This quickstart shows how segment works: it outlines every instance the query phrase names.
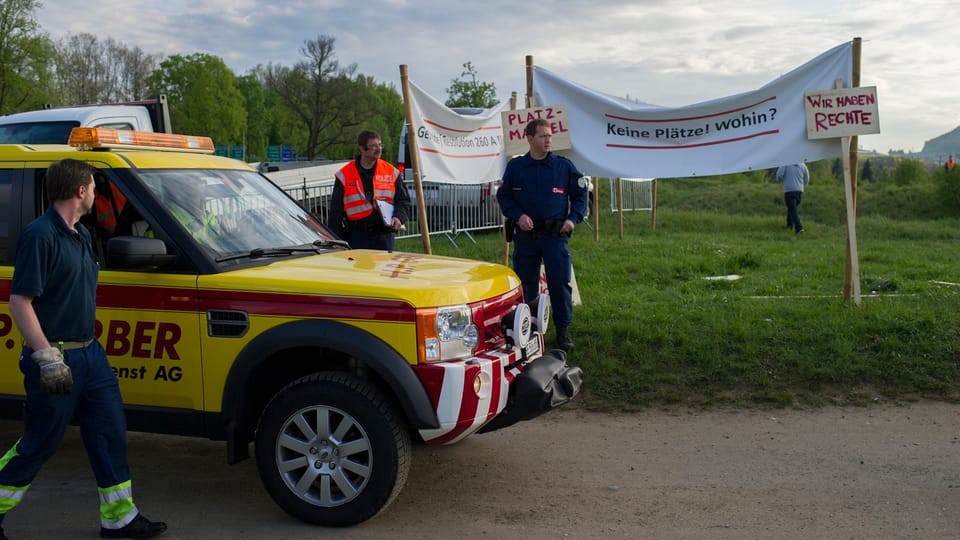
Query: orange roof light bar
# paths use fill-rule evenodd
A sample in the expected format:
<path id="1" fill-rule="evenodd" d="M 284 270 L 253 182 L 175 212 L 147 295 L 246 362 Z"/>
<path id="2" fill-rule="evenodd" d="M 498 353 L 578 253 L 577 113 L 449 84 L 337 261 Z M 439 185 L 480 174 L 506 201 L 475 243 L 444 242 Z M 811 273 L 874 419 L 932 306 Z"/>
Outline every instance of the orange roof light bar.
<path id="1" fill-rule="evenodd" d="M 104 149 L 138 149 L 171 150 L 204 153 L 213 153 L 215 149 L 213 142 L 210 137 L 111 129 L 107 128 L 99 128 L 79 127 L 72 130 L 68 141 L 69 145 L 74 146 L 81 150 Z"/>

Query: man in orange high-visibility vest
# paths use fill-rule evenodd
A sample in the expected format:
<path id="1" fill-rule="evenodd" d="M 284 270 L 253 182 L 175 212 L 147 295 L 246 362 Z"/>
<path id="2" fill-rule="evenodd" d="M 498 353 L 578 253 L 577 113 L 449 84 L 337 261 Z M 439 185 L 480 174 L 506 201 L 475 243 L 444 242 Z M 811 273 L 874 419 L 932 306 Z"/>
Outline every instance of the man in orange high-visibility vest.
<path id="1" fill-rule="evenodd" d="M 353 249 L 378 249 L 392 251 L 394 247 L 394 236 L 408 218 L 411 210 L 410 199 L 398 170 L 380 157 L 383 147 L 379 133 L 365 129 L 358 137 L 359 157 L 347 164 L 336 173 L 333 193 L 329 203 L 327 224 L 330 229 L 349 242 Z"/>

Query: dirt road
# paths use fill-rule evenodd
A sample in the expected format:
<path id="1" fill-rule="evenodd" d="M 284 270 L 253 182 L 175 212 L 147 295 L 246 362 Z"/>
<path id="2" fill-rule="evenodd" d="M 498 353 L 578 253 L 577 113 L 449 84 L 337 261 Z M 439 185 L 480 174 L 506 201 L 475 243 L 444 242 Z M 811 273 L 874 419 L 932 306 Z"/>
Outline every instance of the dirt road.
<path id="1" fill-rule="evenodd" d="M 499 432 L 474 437 L 448 448 L 417 447 L 410 478 L 397 501 L 376 519 L 349 529 L 325 529 L 298 523 L 277 508 L 262 489 L 253 461 L 227 467 L 221 442 L 131 433 L 130 448 L 136 498 L 146 515 L 167 520 L 171 528 L 163 538 L 194 539 L 336 539 L 559 538 L 730 538 L 943 539 L 960 537 L 960 404 L 922 403 L 905 406 L 879 405 L 867 408 L 831 408 L 808 411 L 648 411 L 632 414 L 607 414 L 565 409 Z M 76 430 L 72 429 L 60 451 L 42 471 L 23 503 L 4 523 L 11 539 L 94 538 L 97 530 L 95 485 Z M 20 424 L 0 421 L 0 443 L 5 450 L 19 436 Z"/>

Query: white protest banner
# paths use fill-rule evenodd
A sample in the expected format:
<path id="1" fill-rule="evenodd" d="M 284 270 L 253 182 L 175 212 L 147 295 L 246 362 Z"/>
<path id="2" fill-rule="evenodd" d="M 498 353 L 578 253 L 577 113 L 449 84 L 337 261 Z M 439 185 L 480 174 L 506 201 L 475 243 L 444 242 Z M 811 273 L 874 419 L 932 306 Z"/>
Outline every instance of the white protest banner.
<path id="1" fill-rule="evenodd" d="M 566 112 L 566 108 L 563 104 L 525 109 L 501 112 L 501 122 L 503 126 L 503 134 L 505 142 L 505 152 L 507 156 L 512 156 L 526 153 L 529 149 L 524 130 L 530 121 L 541 118 L 549 122 L 553 134 L 551 147 L 554 151 L 565 150 L 571 148 L 569 121 Z"/>
<path id="2" fill-rule="evenodd" d="M 509 103 L 505 102 L 492 109 L 488 109 L 477 115 L 461 115 L 442 104 L 411 82 L 410 92 L 413 115 L 412 121 L 412 132 L 408 136 L 414 135 L 418 144 L 421 177 L 424 181 L 457 184 L 473 184 L 494 181 L 499 179 L 506 165 L 506 155 L 503 150 L 503 138 L 500 113 L 509 107 Z"/>
<path id="3" fill-rule="evenodd" d="M 571 159 L 586 174 L 602 177 L 675 177 L 725 174 L 776 167 L 783 164 L 837 157 L 841 154 L 838 146 L 829 141 L 806 139 L 804 94 L 812 89 L 832 88 L 835 80 L 840 78 L 849 87 L 852 71 L 852 41 L 828 51 L 757 90 L 682 107 L 665 107 L 631 101 L 595 91 L 566 80 L 538 66 L 534 70 L 534 95 L 537 103 L 565 103 L 569 117 L 572 150 L 558 152 Z"/>
<path id="4" fill-rule="evenodd" d="M 849 136 L 880 133 L 879 116 L 876 87 L 858 87 L 854 88 L 842 88 L 833 90 L 806 92 L 805 99 L 807 138 L 812 139 L 835 138 Z"/>

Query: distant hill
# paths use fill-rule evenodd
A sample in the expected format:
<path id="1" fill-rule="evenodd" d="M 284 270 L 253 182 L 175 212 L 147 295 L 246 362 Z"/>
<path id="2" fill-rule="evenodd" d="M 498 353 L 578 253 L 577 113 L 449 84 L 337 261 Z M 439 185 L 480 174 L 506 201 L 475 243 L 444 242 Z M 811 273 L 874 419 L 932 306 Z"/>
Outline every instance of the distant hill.
<path id="1" fill-rule="evenodd" d="M 953 155 L 955 158 L 960 157 L 960 125 L 958 127 L 947 133 L 925 142 L 922 150 L 917 156 L 921 159 L 929 161 L 938 162 L 945 160 L 948 155 Z"/>

